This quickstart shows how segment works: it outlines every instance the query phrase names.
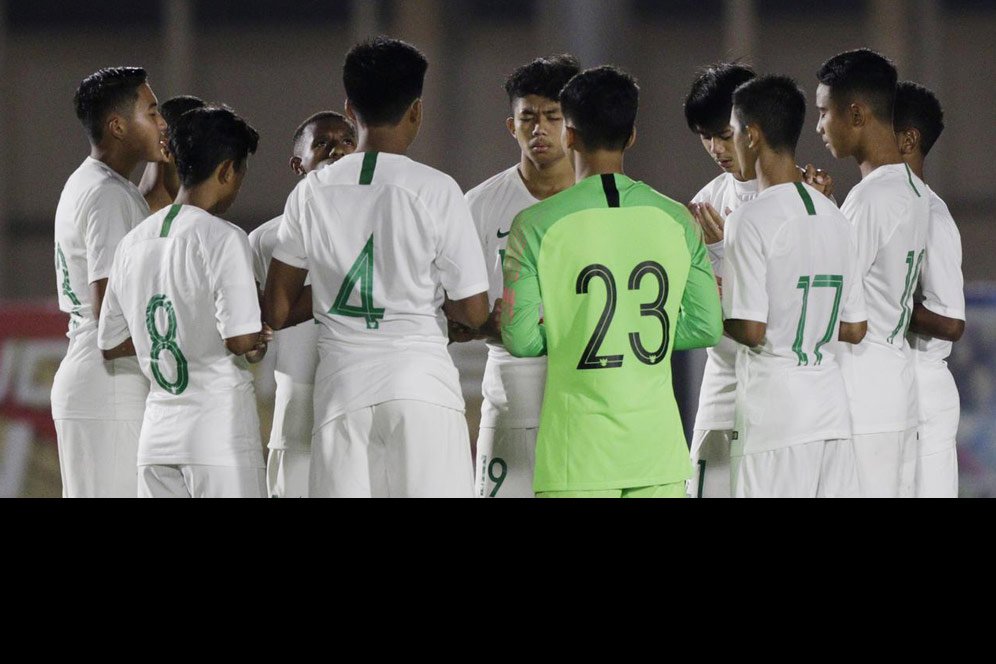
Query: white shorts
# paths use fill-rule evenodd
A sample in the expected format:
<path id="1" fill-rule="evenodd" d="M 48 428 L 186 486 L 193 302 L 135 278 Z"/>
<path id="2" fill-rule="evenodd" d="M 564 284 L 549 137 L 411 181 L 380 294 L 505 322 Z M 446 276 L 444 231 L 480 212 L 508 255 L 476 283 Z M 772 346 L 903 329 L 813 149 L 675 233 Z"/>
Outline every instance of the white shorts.
<path id="1" fill-rule="evenodd" d="M 54 420 L 57 434 L 59 459 L 63 488 L 63 497 L 69 498 L 86 497 L 122 497 L 133 498 L 137 496 L 137 453 L 142 420 L 111 421 L 75 419 Z"/>
<path id="2" fill-rule="evenodd" d="M 313 437 L 309 489 L 309 497 L 473 497 L 473 469 L 466 418 L 462 411 L 416 400 L 393 400 L 344 414 L 321 426 Z"/>
<path id="3" fill-rule="evenodd" d="M 952 439 L 950 448 L 945 450 L 928 454 L 919 454 L 916 463 L 915 497 L 920 498 L 958 498 L 958 460 L 956 448 Z"/>
<path id="4" fill-rule="evenodd" d="M 793 445 L 775 450 L 744 454 L 742 442 L 734 441 L 731 456 L 733 495 L 738 498 L 824 498 L 857 497 L 858 489 L 853 450 L 849 440 L 826 440 Z"/>
<path id="5" fill-rule="evenodd" d="M 138 497 L 143 498 L 260 498 L 265 497 L 265 472 L 263 468 L 196 465 L 144 465 L 139 467 Z"/>
<path id="6" fill-rule="evenodd" d="M 269 496 L 275 498 L 304 498 L 308 497 L 309 474 L 311 454 L 310 449 L 269 449 L 267 461 L 267 487 Z"/>
<path id="7" fill-rule="evenodd" d="M 517 498 L 533 498 L 533 481 L 535 466 L 535 453 L 538 428 L 519 429 L 482 427 L 479 431 L 475 477 L 475 497 Z"/>
<path id="8" fill-rule="evenodd" d="M 860 497 L 911 498 L 915 496 L 915 482 L 918 451 L 917 428 L 912 428 L 905 431 L 857 435 L 853 437 L 854 452 L 858 474 Z"/>
<path id="9" fill-rule="evenodd" d="M 695 498 L 732 498 L 730 453 L 733 430 L 713 430 L 695 429 L 690 452 L 693 466 L 693 475 L 688 484 L 687 496 Z"/>

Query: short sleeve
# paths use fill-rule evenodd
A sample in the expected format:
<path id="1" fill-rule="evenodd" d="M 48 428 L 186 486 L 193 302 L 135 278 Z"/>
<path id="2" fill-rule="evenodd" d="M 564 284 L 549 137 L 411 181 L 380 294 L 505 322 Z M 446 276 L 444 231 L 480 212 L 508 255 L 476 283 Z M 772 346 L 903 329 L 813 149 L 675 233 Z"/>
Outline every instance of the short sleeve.
<path id="1" fill-rule="evenodd" d="M 298 185 L 288 198 L 282 220 L 279 225 L 272 257 L 290 266 L 301 269 L 308 269 L 308 257 L 304 243 L 302 219 L 301 200 L 306 190 L 307 180 Z"/>
<path id="2" fill-rule="evenodd" d="M 760 233 L 747 215 L 740 212 L 746 208 L 741 208 L 730 216 L 726 223 L 725 254 L 725 271 L 723 275 L 722 301 L 725 318 L 768 323 L 767 265 L 762 238 Z"/>
<path id="3" fill-rule="evenodd" d="M 115 275 L 120 273 L 119 260 L 116 260 L 109 274 L 108 286 L 105 292 L 98 325 L 98 347 L 103 350 L 111 350 L 130 338 L 131 334 L 119 299 L 117 285 L 118 279 Z"/>
<path id="4" fill-rule="evenodd" d="M 133 207 L 127 193 L 117 186 L 102 186 L 93 192 L 86 204 L 86 209 L 84 213 L 86 227 L 83 234 L 86 250 L 88 284 L 108 277 L 111 271 L 115 250 L 118 244 L 133 227 L 136 221 Z"/>
<path id="5" fill-rule="evenodd" d="M 208 270 L 214 290 L 216 317 L 221 335 L 226 339 L 262 330 L 258 293 L 253 276 L 251 254 L 247 237 L 241 229 L 231 227 L 225 229 L 208 253 Z"/>
<path id="6" fill-rule="evenodd" d="M 961 268 L 962 258 L 961 238 L 956 225 L 946 209 L 939 209 L 932 204 L 930 224 L 928 228 L 925 258 L 921 273 L 920 284 L 923 306 L 935 314 L 958 320 L 965 320 L 964 280 Z"/>
<path id="7" fill-rule="evenodd" d="M 862 274 L 858 270 L 858 259 L 855 244 L 855 238 L 852 233 L 849 237 L 848 247 L 849 251 L 848 256 L 844 298 L 840 318 L 841 322 L 854 323 L 859 323 L 867 320 L 867 312 Z"/>
<path id="8" fill-rule="evenodd" d="M 448 181 L 447 185 L 448 191 L 441 199 L 442 205 L 429 211 L 436 217 L 437 236 L 437 253 L 434 264 L 439 271 L 441 283 L 451 300 L 459 300 L 487 291 L 489 284 L 482 247 L 469 206 L 454 181 Z"/>

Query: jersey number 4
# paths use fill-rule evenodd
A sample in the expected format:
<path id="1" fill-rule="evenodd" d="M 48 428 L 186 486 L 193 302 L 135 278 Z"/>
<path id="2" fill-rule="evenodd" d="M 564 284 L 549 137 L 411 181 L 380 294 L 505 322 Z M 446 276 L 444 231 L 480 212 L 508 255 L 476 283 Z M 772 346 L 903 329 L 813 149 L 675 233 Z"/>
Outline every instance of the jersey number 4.
<path id="1" fill-rule="evenodd" d="M 617 300 L 617 289 L 614 276 L 607 266 L 599 264 L 593 264 L 586 267 L 579 273 L 576 284 L 576 294 L 587 294 L 591 280 L 597 277 L 604 281 L 607 295 L 606 304 L 577 366 L 579 370 L 618 368 L 623 366 L 624 355 L 599 356 L 598 351 L 605 338 L 615 312 Z M 630 332 L 628 336 L 631 348 L 639 361 L 648 365 L 655 365 L 662 361 L 666 355 L 669 342 L 670 322 L 665 307 L 668 298 L 669 284 L 667 274 L 663 266 L 654 261 L 644 261 L 635 267 L 629 276 L 628 285 L 629 290 L 637 290 L 645 276 L 653 276 L 658 283 L 658 294 L 654 301 L 640 305 L 640 315 L 654 317 L 660 322 L 662 329 L 662 339 L 658 349 L 648 350 L 643 346 L 639 333 Z"/>
<path id="2" fill-rule="evenodd" d="M 338 293 L 329 313 L 352 317 L 365 318 L 367 329 L 378 329 L 380 320 L 384 318 L 385 308 L 374 307 L 373 300 L 374 272 L 374 248 L 373 235 L 371 235 L 360 254 L 350 269 L 344 282 Z M 360 306 L 351 305 L 347 302 L 358 282 L 360 287 Z"/>

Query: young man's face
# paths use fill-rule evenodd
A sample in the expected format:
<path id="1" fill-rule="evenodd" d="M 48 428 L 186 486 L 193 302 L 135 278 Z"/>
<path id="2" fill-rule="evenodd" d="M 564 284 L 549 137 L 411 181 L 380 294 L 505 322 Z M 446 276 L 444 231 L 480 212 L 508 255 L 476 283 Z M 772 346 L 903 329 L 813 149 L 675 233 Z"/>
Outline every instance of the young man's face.
<path id="1" fill-rule="evenodd" d="M 732 144 L 740 174 L 744 180 L 751 180 L 756 179 L 755 165 L 757 156 L 756 151 L 749 146 L 750 138 L 748 131 L 742 129 L 736 115 L 735 109 L 731 110 L 730 128 L 731 136 L 729 142 Z"/>
<path id="2" fill-rule="evenodd" d="M 740 166 L 733 142 L 733 128 L 729 124 L 720 131 L 713 133 L 700 129 L 698 133 L 700 140 L 705 150 L 724 172 L 740 176 Z"/>
<path id="3" fill-rule="evenodd" d="M 292 167 L 297 173 L 304 175 L 316 169 L 321 162 L 328 160 L 336 161 L 342 157 L 355 151 L 356 143 L 352 132 L 348 126 L 340 120 L 333 118 L 318 121 L 306 127 L 297 145 L 297 151 L 292 161 Z"/>
<path id="4" fill-rule="evenodd" d="M 845 158 L 852 155 L 854 142 L 853 129 L 847 121 L 847 110 L 842 108 L 832 99 L 830 87 L 822 83 L 818 85 L 816 96 L 816 104 L 819 115 L 817 131 L 826 146 L 835 158 Z"/>
<path id="5" fill-rule="evenodd" d="M 539 95 L 528 95 L 514 100 L 512 109 L 513 115 L 508 121 L 508 127 L 518 143 L 522 153 L 539 168 L 544 167 L 557 162 L 565 157 L 561 136 L 564 123 L 560 103 Z"/>
<path id="6" fill-rule="evenodd" d="M 143 161 L 160 162 L 167 160 L 165 141 L 167 124 L 159 112 L 157 98 L 147 83 L 138 88 L 138 97 L 133 107 L 130 117 L 125 118 L 126 131 L 124 139 L 130 150 Z"/>

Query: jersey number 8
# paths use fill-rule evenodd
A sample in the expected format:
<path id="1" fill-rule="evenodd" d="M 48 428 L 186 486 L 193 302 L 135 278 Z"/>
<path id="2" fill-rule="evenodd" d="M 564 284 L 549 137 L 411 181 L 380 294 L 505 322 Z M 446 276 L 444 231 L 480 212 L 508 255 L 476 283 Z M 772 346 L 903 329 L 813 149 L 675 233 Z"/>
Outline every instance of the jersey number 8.
<path id="1" fill-rule="evenodd" d="M 146 324 L 152 343 L 150 357 L 151 370 L 156 381 L 161 387 L 172 394 L 177 395 L 181 394 L 188 387 L 189 373 L 187 360 L 176 343 L 177 321 L 173 305 L 166 295 L 159 294 L 152 297 L 147 306 L 146 313 Z M 165 351 L 172 355 L 176 366 L 176 379 L 171 382 L 166 379 L 159 365 L 160 356 Z M 164 309 L 166 316 L 167 328 L 165 334 L 161 334 L 157 328 L 156 315 L 159 309 Z"/>

